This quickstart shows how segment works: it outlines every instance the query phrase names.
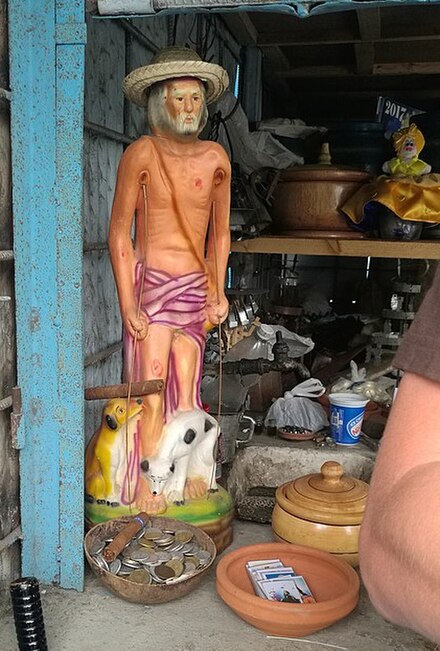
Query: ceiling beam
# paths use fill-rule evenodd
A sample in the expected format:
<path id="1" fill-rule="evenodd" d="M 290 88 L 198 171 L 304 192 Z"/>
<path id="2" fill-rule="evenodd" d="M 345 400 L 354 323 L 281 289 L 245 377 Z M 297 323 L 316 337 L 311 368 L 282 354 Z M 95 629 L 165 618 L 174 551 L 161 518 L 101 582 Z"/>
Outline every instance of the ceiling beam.
<path id="1" fill-rule="evenodd" d="M 355 77 L 356 73 L 352 66 L 333 65 L 335 66 L 305 66 L 283 70 L 279 70 L 273 73 L 278 77 L 286 79 L 311 77 L 315 78 L 348 77 Z M 396 63 L 379 63 L 373 65 L 372 75 L 385 76 L 418 75 L 440 74 L 440 62 L 431 62 L 409 63 L 400 62 Z M 366 77 L 371 76 L 367 74 Z"/>
<path id="2" fill-rule="evenodd" d="M 312 47 L 327 45 L 357 44 L 363 42 L 358 36 L 342 36 L 339 38 L 333 34 L 321 39 L 316 39 L 304 37 L 298 38 L 293 32 L 289 33 L 284 33 L 280 31 L 275 33 L 269 32 L 259 34 L 257 42 L 257 47 L 264 48 L 275 46 L 287 47 L 291 46 Z M 406 36 L 383 36 L 373 40 L 377 43 L 406 43 L 414 41 L 438 41 L 440 38 L 440 33 L 428 34 L 423 34 L 419 33 Z"/>
<path id="3" fill-rule="evenodd" d="M 307 66 L 292 68 L 285 70 L 280 70 L 276 72 L 277 77 L 286 79 L 291 78 L 313 77 L 317 78 L 356 76 L 353 67 L 345 66 L 338 66 Z"/>
<path id="4" fill-rule="evenodd" d="M 357 71 L 358 75 L 372 75 L 375 58 L 375 53 L 374 42 L 381 38 L 381 17 L 379 8 L 372 8 L 374 9 L 360 10 L 356 12 L 358 23 L 360 37 L 362 42 L 354 44 Z"/>
<path id="5" fill-rule="evenodd" d="M 394 89 L 373 89 L 342 89 L 335 90 L 326 88 L 314 89 L 306 89 L 295 87 L 296 98 L 301 98 L 305 97 L 308 100 L 318 101 L 320 97 L 329 96 L 342 98 L 346 97 L 363 99 L 372 98 L 376 98 L 380 95 L 395 98 L 397 101 L 400 97 L 402 102 L 408 103 L 408 98 L 420 100 L 427 99 L 436 99 L 440 98 L 440 90 L 431 89 L 427 90 L 417 89 L 408 94 L 402 91 L 397 91 Z"/>
<path id="6" fill-rule="evenodd" d="M 357 74 L 362 76 L 369 75 L 373 74 L 373 68 L 375 60 L 375 50 L 374 43 L 370 42 L 363 42 L 365 43 L 355 44 L 354 46 L 356 61 Z"/>
<path id="7" fill-rule="evenodd" d="M 286 70 L 290 69 L 291 64 L 280 47 L 276 46 L 268 47 L 264 52 L 264 65 L 266 70 L 273 71 L 273 70 L 280 71 Z"/>
<path id="8" fill-rule="evenodd" d="M 240 45 L 247 46 L 254 46 L 257 44 L 258 36 L 257 31 L 248 14 L 244 12 L 230 13 L 227 12 L 222 15 L 222 19 L 230 31 L 233 36 Z"/>
<path id="9" fill-rule="evenodd" d="M 373 74 L 378 75 L 404 75 L 425 74 L 423 75 L 432 74 L 440 74 L 440 61 L 438 62 L 429 62 L 407 63 L 399 62 L 401 63 L 385 63 L 375 64 L 373 68 Z"/>
<path id="10" fill-rule="evenodd" d="M 379 8 L 375 8 L 371 9 L 356 10 L 360 37 L 362 41 L 375 41 L 380 39 L 381 35 L 381 16 Z"/>

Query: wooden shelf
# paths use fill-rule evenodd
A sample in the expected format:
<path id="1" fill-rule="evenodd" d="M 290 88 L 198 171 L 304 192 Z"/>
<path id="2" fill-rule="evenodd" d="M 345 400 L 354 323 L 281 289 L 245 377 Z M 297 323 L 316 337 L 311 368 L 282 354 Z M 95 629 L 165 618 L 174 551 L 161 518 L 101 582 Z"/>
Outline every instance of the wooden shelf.
<path id="1" fill-rule="evenodd" d="M 289 254 L 335 256 L 360 257 L 423 259 L 440 259 L 440 240 L 402 242 L 373 239 L 309 238 L 295 238 L 284 236 L 268 236 L 258 238 L 232 242 L 231 252 L 252 253 Z"/>

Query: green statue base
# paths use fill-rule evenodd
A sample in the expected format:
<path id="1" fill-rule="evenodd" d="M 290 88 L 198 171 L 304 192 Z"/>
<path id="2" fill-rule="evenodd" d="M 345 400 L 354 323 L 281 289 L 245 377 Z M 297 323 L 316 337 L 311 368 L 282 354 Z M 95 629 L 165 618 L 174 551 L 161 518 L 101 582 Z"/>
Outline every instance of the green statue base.
<path id="1" fill-rule="evenodd" d="M 226 490 L 218 485 L 218 491 L 201 498 L 188 500 L 182 505 L 170 504 L 165 512 L 155 517 L 165 517 L 183 521 L 198 527 L 205 531 L 213 540 L 219 553 L 231 544 L 233 536 L 232 525 L 234 510 L 232 499 Z M 113 506 L 106 504 L 91 503 L 86 500 L 85 509 L 85 515 L 88 528 L 107 520 L 137 514 L 136 506 Z"/>

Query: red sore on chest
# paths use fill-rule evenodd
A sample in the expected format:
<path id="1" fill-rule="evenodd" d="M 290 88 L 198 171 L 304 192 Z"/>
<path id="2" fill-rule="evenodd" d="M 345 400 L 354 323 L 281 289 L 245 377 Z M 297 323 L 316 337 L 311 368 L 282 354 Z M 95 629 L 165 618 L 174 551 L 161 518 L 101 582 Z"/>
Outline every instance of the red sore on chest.
<path id="1" fill-rule="evenodd" d="M 203 183 L 201 178 L 197 177 L 196 176 L 194 183 L 194 184 L 197 189 L 201 189 L 203 187 Z"/>

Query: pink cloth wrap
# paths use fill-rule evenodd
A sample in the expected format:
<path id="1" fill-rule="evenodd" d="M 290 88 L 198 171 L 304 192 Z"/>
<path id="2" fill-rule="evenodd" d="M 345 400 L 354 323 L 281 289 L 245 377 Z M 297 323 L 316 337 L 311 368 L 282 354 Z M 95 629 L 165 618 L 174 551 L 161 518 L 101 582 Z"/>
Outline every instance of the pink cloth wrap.
<path id="1" fill-rule="evenodd" d="M 203 356 L 206 336 L 204 325 L 206 318 L 207 276 L 203 271 L 189 273 L 176 278 L 162 271 L 146 268 L 144 272 L 144 282 L 141 300 L 141 310 L 147 314 L 150 324 L 159 324 L 181 332 L 192 339 L 198 350 L 198 367 L 194 389 L 194 406 L 201 408 L 200 390 Z M 169 358 L 165 397 L 165 421 L 178 408 L 178 387 L 176 373 L 175 355 L 172 347 Z M 125 381 L 129 380 L 132 366 L 133 344 L 133 339 L 128 333 L 124 332 L 124 375 Z M 150 378 L 141 377 L 140 355 L 136 351 L 132 381 L 139 381 Z M 139 262 L 136 267 L 135 278 L 135 292 L 138 301 L 141 284 L 142 266 Z"/>
<path id="2" fill-rule="evenodd" d="M 150 324 L 159 324 L 181 332 L 193 340 L 197 348 L 198 358 L 198 366 L 193 391 L 194 407 L 202 408 L 200 392 L 203 358 L 206 336 L 204 325 L 206 318 L 207 278 L 204 272 L 193 272 L 177 277 L 172 276 L 164 271 L 145 268 L 143 289 L 140 305 L 143 312 L 147 314 Z M 127 458 L 127 471 L 124 479 L 121 498 L 122 504 L 128 504 L 135 497 L 139 474 L 140 454 L 139 425 Z M 176 363 L 173 348 L 171 348 L 168 363 L 168 369 L 164 401 L 164 417 L 165 423 L 178 407 L 178 384 L 176 374 Z M 138 346 L 136 350 L 132 378 L 130 378 L 133 358 L 134 341 L 130 334 L 124 330 L 123 338 L 124 348 L 124 381 L 141 381 L 148 378 L 141 377 L 141 366 Z M 138 262 L 135 272 L 135 294 L 138 301 L 141 287 L 142 273 L 142 264 Z"/>

